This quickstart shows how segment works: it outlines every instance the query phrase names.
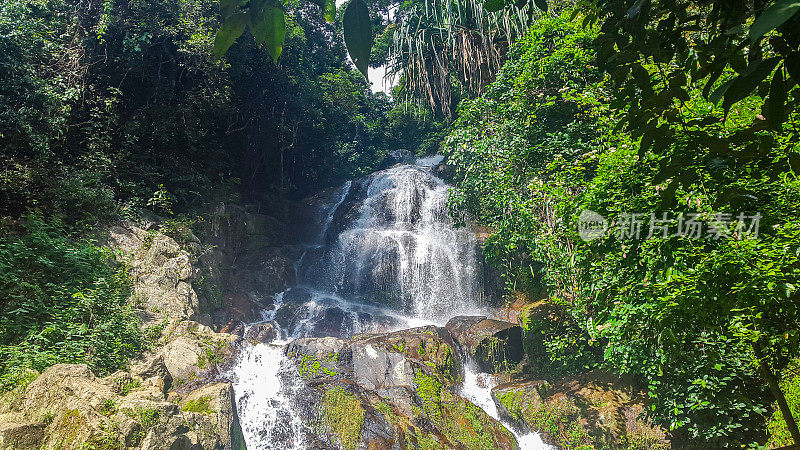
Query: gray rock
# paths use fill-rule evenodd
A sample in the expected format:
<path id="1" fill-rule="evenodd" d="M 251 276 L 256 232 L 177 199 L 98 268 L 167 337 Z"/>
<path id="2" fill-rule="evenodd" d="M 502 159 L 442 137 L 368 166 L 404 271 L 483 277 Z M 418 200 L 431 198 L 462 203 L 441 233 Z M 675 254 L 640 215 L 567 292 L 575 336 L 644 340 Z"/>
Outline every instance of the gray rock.
<path id="1" fill-rule="evenodd" d="M 353 371 L 356 383 L 368 390 L 375 390 L 382 388 L 396 386 L 412 386 L 414 375 L 412 367 L 405 355 L 401 353 L 391 352 L 366 342 L 365 344 L 357 344 L 353 350 Z"/>
<path id="2" fill-rule="evenodd" d="M 494 373 L 512 368 L 523 360 L 524 352 L 521 326 L 513 323 L 479 316 L 459 316 L 451 319 L 446 326 L 464 354 L 473 358 L 482 371 Z"/>
<path id="3" fill-rule="evenodd" d="M 245 339 L 251 342 L 258 343 L 270 343 L 278 337 L 278 332 L 272 323 L 258 323 L 260 324 L 255 324 L 249 327 L 244 335 Z"/>

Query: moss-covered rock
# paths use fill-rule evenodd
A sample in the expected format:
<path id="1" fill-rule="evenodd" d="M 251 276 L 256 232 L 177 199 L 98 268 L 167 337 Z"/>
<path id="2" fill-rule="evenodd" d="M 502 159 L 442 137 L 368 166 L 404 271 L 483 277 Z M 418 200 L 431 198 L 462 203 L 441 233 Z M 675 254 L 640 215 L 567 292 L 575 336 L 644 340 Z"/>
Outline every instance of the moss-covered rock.
<path id="1" fill-rule="evenodd" d="M 84 365 L 56 365 L 47 370 L 27 387 L 22 395 L 14 401 L 8 412 L 0 416 L 0 449 L 121 449 L 125 448 L 148 449 L 173 448 L 241 449 L 233 446 L 237 436 L 242 443 L 235 411 L 233 390 L 229 383 L 208 383 L 179 399 L 170 391 L 171 377 L 161 357 L 157 356 L 150 360 L 135 366 L 128 372 L 119 372 L 105 378 L 98 378 Z"/>
<path id="2" fill-rule="evenodd" d="M 498 385 L 492 389 L 492 396 L 498 407 L 498 412 L 517 427 L 520 432 L 536 431 L 541 433 L 544 440 L 564 449 L 585 449 L 596 448 L 645 450 L 670 448 L 664 432 L 643 419 L 645 400 L 643 395 L 623 380 L 605 373 L 593 372 L 565 379 L 552 384 L 541 381 L 517 382 Z"/>
<path id="3" fill-rule="evenodd" d="M 456 390 L 462 374 L 457 348 L 447 329 L 435 327 L 422 327 L 397 332 L 359 335 L 347 340 L 332 338 L 300 338 L 287 346 L 286 352 L 306 382 L 307 393 L 298 397 L 309 404 L 298 408 L 308 414 L 307 421 L 315 424 L 309 441 L 344 448 L 460 448 L 475 449 L 516 448 L 515 438 L 505 427 L 482 410 L 457 394 Z"/>

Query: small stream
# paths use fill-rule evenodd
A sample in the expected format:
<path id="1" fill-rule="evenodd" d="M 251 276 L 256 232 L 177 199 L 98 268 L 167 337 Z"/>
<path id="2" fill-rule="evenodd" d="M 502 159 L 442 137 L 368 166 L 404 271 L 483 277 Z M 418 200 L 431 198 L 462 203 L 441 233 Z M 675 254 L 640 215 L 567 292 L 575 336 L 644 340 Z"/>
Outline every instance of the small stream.
<path id="1" fill-rule="evenodd" d="M 293 364 L 283 353 L 283 346 L 296 338 L 332 336 L 346 338 L 357 333 L 392 331 L 433 324 L 441 326 L 456 315 L 491 315 L 491 311 L 482 307 L 477 278 L 476 237 L 467 229 L 454 227 L 447 210 L 448 185 L 432 174 L 431 167 L 439 163 L 442 157 L 432 157 L 393 167 L 343 185 L 323 210 L 320 229 L 309 234 L 317 238 L 307 245 L 295 266 L 297 286 L 275 295 L 272 309 L 263 312 L 263 321 L 273 324 L 281 335 L 271 344 L 247 344 L 232 372 L 240 422 L 249 449 L 305 449 L 305 426 L 298 410 L 303 381 Z M 500 419 L 490 393 L 497 380 L 491 375 L 479 373 L 466 366 L 461 394 L 496 419 Z M 516 437 L 522 449 L 548 449 L 536 433 Z"/>

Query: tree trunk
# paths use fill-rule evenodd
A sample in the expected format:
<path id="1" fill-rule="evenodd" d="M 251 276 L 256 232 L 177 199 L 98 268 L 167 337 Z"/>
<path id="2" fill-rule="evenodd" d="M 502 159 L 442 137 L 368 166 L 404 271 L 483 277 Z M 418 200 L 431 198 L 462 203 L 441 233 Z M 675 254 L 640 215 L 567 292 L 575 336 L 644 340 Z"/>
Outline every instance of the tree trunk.
<path id="1" fill-rule="evenodd" d="M 760 346 L 755 342 L 753 346 L 756 356 L 759 361 L 759 365 L 762 372 L 762 375 L 767 382 L 777 402 L 788 429 L 793 439 L 795 446 L 800 445 L 800 431 L 788 405 L 785 396 L 781 390 L 777 379 L 769 366 L 768 362 L 764 360 Z"/>

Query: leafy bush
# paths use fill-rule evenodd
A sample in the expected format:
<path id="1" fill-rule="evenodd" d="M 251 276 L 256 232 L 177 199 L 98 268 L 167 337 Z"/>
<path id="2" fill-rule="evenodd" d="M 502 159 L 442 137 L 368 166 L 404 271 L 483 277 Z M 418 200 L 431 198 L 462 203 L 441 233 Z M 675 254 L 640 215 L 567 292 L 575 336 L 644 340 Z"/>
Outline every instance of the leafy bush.
<path id="1" fill-rule="evenodd" d="M 612 100 L 616 87 L 597 68 L 592 31 L 563 18 L 539 20 L 517 47 L 484 97 L 462 103 L 460 117 L 446 141 L 448 161 L 456 166 L 455 180 L 459 187 L 452 204 L 456 214 L 468 214 L 494 230 L 484 251 L 505 269 L 511 287 L 538 295 L 537 281 L 547 288 L 548 302 L 560 310 L 554 319 L 533 317 L 526 323 L 531 360 L 566 371 L 594 365 L 633 375 L 650 391 L 650 418 L 670 431 L 677 444 L 689 446 L 731 447 L 765 442 L 765 414 L 775 392 L 769 390 L 763 373 L 779 373 L 800 351 L 800 305 L 797 286 L 800 281 L 800 180 L 797 176 L 798 136 L 778 129 L 771 131 L 758 125 L 756 98 L 744 99 L 730 115 L 704 98 L 701 85 L 688 91 L 681 107 L 672 111 L 683 125 L 652 149 L 617 129 L 619 115 L 626 111 L 626 104 Z M 646 237 L 649 217 L 666 212 L 696 214 L 707 222 L 718 215 L 761 214 L 759 238 L 747 238 L 730 226 L 727 239 L 693 239 L 678 233 Z M 579 237 L 577 223 L 581 210 L 595 211 L 606 218 L 611 232 L 589 243 Z M 645 213 L 644 236 L 627 240 L 617 233 L 625 212 Z M 712 134 L 729 157 L 697 146 L 697 133 Z M 652 85 L 660 83 L 658 62 L 646 62 L 636 76 L 645 76 Z M 664 169 L 680 162 L 680 184 L 664 174 Z M 758 146 L 740 147 L 736 138 L 745 134 L 760 140 Z M 797 127 L 800 116 L 789 114 L 789 127 Z"/>
<path id="2" fill-rule="evenodd" d="M 41 371 L 56 363 L 86 363 L 100 376 L 125 367 L 130 358 L 143 350 L 144 341 L 139 328 L 139 321 L 128 303 L 129 283 L 124 267 L 114 267 L 108 250 L 85 239 L 68 239 L 62 223 L 54 219 L 45 219 L 40 212 L 27 215 L 17 228 L 3 227 L 0 239 L 0 378 L 0 388 L 11 388 L 17 374 L 27 369 Z"/>

